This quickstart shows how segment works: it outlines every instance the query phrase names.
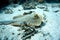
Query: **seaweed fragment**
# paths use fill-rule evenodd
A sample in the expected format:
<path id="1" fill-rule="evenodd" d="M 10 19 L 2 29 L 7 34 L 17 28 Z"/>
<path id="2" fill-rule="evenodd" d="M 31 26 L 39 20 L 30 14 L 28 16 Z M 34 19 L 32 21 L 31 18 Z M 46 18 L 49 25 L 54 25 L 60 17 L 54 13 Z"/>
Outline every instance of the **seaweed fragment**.
<path id="1" fill-rule="evenodd" d="M 31 27 L 29 27 L 33 29 L 31 30 L 30 28 L 30 31 L 29 29 L 25 30 L 25 34 L 22 38 L 22 40 L 26 40 L 27 39 L 32 37 L 30 36 L 32 36 L 36 33 L 37 33 L 35 29 Z M 27 30 L 28 30 L 29 30 L 28 32 Z"/>
<path id="2" fill-rule="evenodd" d="M 55 12 L 56 13 L 60 11 L 58 10 L 57 10 L 53 12 Z"/>

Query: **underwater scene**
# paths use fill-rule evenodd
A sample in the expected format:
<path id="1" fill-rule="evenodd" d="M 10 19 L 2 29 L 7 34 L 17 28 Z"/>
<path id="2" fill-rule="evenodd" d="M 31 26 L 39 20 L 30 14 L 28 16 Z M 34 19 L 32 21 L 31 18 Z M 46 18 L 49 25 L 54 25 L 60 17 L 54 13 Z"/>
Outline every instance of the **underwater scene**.
<path id="1" fill-rule="evenodd" d="M 60 40 L 60 0 L 0 0 L 0 40 Z"/>

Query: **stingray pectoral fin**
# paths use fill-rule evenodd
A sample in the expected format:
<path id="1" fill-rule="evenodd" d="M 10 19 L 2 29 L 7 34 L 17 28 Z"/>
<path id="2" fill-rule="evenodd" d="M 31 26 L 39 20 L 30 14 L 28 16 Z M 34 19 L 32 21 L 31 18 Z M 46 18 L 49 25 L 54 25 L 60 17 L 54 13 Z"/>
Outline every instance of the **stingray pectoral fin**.
<path id="1" fill-rule="evenodd" d="M 8 25 L 17 26 L 21 26 L 21 25 L 16 23 L 12 23 Z"/>
<path id="2" fill-rule="evenodd" d="M 19 18 L 24 16 L 22 15 L 17 15 L 19 16 L 14 16 L 13 19 Z"/>

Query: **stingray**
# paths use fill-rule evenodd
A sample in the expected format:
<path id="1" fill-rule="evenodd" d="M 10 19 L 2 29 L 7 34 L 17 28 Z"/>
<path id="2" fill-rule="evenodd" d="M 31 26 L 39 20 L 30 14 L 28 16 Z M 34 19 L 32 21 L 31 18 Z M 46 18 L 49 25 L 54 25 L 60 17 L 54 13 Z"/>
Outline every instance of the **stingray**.
<path id="1" fill-rule="evenodd" d="M 35 12 L 34 13 L 26 15 L 21 15 L 15 16 L 14 15 L 13 20 L 7 21 L 0 21 L 0 25 L 4 24 L 7 25 L 19 26 L 24 25 L 24 23 L 30 26 L 37 26 L 41 25 L 41 23 L 43 19 L 42 15 L 40 15 Z"/>

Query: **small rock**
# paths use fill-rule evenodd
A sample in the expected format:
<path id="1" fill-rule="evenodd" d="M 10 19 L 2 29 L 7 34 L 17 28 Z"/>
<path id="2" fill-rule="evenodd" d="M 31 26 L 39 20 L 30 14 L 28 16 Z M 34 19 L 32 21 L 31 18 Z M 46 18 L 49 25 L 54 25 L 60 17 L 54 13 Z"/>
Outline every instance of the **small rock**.
<path id="1" fill-rule="evenodd" d="M 49 12 L 49 10 L 47 9 L 45 9 L 43 10 Z"/>
<path id="2" fill-rule="evenodd" d="M 7 40 L 9 39 L 5 36 L 3 40 Z"/>
<path id="3" fill-rule="evenodd" d="M 13 36 L 15 33 L 12 33 Z"/>
<path id="4" fill-rule="evenodd" d="M 21 33 L 17 34 L 20 35 L 20 34 Z"/>
<path id="5" fill-rule="evenodd" d="M 20 9 L 17 11 L 22 11 Z"/>

